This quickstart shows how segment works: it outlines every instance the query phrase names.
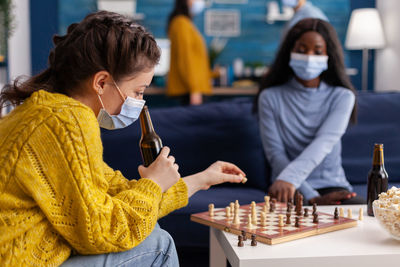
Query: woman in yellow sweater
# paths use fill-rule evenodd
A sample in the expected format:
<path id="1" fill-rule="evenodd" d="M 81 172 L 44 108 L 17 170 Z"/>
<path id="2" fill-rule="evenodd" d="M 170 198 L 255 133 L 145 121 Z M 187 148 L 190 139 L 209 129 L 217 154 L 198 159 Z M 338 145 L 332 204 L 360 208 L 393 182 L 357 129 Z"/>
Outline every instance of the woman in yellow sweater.
<path id="1" fill-rule="evenodd" d="M 168 26 L 168 34 L 171 44 L 171 49 L 170 68 L 167 83 L 167 95 L 180 98 L 183 104 L 199 105 L 203 103 L 203 95 L 207 95 L 211 94 L 211 73 L 207 50 L 204 40 L 192 21 L 192 17 L 202 12 L 205 4 L 203 0 L 176 0 L 174 9 L 169 17 Z"/>
<path id="2" fill-rule="evenodd" d="M 128 181 L 119 171 L 115 171 L 104 162 L 102 157 L 103 149 L 100 137 L 100 127 L 115 129 L 125 127 L 136 120 L 144 104 L 143 93 L 153 77 L 153 70 L 159 59 L 160 53 L 153 37 L 140 26 L 118 14 L 103 11 L 89 15 L 81 22 L 70 26 L 66 35 L 53 37 L 55 46 L 49 57 L 49 69 L 23 82 L 16 82 L 3 88 L 0 98 L 0 106 L 10 103 L 18 105 L 11 113 L 0 120 L 0 266 L 53 266 L 62 264 L 66 266 L 115 266 L 121 264 L 139 266 L 178 266 L 178 259 L 172 238 L 157 226 L 157 219 L 186 205 L 189 197 L 197 191 L 222 182 L 241 182 L 244 173 L 234 165 L 218 161 L 204 171 L 181 179 L 173 156 L 169 156 L 170 149 L 165 147 L 154 163 L 147 167 L 139 166 L 140 179 Z"/>

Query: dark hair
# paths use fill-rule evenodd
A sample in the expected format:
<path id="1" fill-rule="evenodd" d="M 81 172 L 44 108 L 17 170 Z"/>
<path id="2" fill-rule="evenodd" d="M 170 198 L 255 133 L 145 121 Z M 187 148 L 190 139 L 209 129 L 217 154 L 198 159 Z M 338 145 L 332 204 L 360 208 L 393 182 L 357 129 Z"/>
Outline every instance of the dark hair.
<path id="1" fill-rule="evenodd" d="M 108 71 L 116 81 L 129 75 L 134 75 L 140 72 L 153 67 L 158 63 L 160 56 L 160 51 L 153 36 L 142 27 L 131 20 L 120 14 L 104 11 L 100 11 L 87 16 L 79 23 L 71 24 L 68 28 L 66 36 L 53 36 L 54 47 L 49 55 L 48 61 L 49 67 L 39 74 L 21 82 L 21 76 L 11 84 L 6 85 L 0 95 L 0 108 L 7 104 L 19 105 L 34 92 L 41 89 L 51 92 L 55 92 L 70 95 L 75 90 L 79 90 L 78 85 L 96 73 L 102 70 Z"/>
<path id="2" fill-rule="evenodd" d="M 191 19 L 191 16 L 189 10 L 188 4 L 188 0 L 175 0 L 175 3 L 173 11 L 170 14 L 168 19 L 167 28 L 167 32 L 168 32 L 170 25 L 174 17 L 178 16 L 179 15 L 183 15 Z"/>
<path id="3" fill-rule="evenodd" d="M 287 34 L 272 65 L 267 73 L 263 78 L 260 84 L 260 88 L 256 98 L 253 111 L 257 111 L 258 107 L 258 100 L 259 96 L 262 91 L 271 87 L 283 84 L 289 81 L 294 75 L 293 71 L 289 65 L 291 51 L 292 51 L 296 42 L 304 33 L 312 31 L 319 33 L 325 40 L 327 47 L 327 53 L 329 58 L 328 63 L 328 69 L 321 74 L 321 80 L 332 86 L 340 86 L 348 89 L 355 94 L 355 90 L 348 76 L 345 72 L 344 57 L 342 47 L 338 38 L 335 30 L 328 22 L 318 19 L 309 18 L 299 21 Z M 356 122 L 356 105 L 355 105 L 352 112 L 350 120 L 353 124 Z"/>

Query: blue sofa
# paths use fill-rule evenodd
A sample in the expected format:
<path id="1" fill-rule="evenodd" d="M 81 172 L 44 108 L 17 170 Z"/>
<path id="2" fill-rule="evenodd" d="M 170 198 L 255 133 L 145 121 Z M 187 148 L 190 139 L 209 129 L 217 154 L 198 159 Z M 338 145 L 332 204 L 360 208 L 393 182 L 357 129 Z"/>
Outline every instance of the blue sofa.
<path id="1" fill-rule="evenodd" d="M 190 214 L 206 210 L 209 203 L 214 203 L 216 207 L 225 207 L 232 201 L 238 199 L 240 203 L 261 202 L 270 184 L 269 175 L 270 168 L 265 158 L 260 139 L 256 115 L 251 113 L 253 99 L 247 98 L 242 98 L 227 101 L 210 103 L 200 106 L 151 109 L 150 113 L 156 131 L 162 139 L 164 145 L 169 146 L 179 165 L 181 175 L 185 176 L 203 170 L 216 160 L 230 161 L 236 164 L 246 173 L 249 180 L 246 184 L 235 185 L 227 184 L 216 186 L 206 191 L 199 192 L 191 198 L 187 207 L 176 211 L 159 221 L 160 225 L 174 237 L 178 251 L 208 251 L 208 228 L 190 221 Z M 358 95 L 357 101 L 358 107 L 358 124 L 349 126 L 348 130 L 342 140 L 343 148 L 343 164 L 347 177 L 358 194 L 366 197 L 366 188 L 367 174 L 371 166 L 373 145 L 378 142 L 384 143 L 385 163 L 391 185 L 400 185 L 400 93 L 363 93 Z M 138 145 L 141 133 L 139 122 L 125 129 L 114 131 L 102 131 L 102 137 L 104 148 L 104 160 L 115 169 L 119 169 L 129 180 L 138 178 L 137 166 L 141 164 L 141 159 Z"/>

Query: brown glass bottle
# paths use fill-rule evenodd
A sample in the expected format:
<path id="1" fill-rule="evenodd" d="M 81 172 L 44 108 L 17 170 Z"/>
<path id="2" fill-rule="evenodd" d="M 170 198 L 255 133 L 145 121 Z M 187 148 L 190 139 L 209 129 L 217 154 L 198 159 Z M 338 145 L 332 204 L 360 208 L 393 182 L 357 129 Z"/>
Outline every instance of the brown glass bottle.
<path id="1" fill-rule="evenodd" d="M 368 207 L 368 212 L 367 210 L 369 216 L 374 216 L 372 206 L 372 202 L 377 199 L 379 194 L 382 192 L 386 192 L 388 188 L 388 175 L 384 167 L 384 163 L 383 144 L 374 144 L 373 161 L 372 168 L 369 172 L 368 177 L 367 201 Z"/>
<path id="2" fill-rule="evenodd" d="M 140 140 L 139 145 L 144 166 L 147 167 L 156 159 L 163 146 L 160 138 L 154 130 L 148 109 L 149 108 L 145 105 L 140 115 L 140 122 L 142 134 Z"/>

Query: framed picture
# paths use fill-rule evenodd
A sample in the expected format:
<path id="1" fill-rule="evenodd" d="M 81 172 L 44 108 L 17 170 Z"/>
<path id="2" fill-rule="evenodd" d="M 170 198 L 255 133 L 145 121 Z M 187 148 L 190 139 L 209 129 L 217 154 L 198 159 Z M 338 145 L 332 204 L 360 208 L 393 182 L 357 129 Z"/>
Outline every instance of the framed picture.
<path id="1" fill-rule="evenodd" d="M 222 37 L 235 37 L 240 36 L 241 30 L 240 31 L 241 25 L 241 18 L 239 10 L 230 10 L 214 9 L 210 9 L 205 12 L 205 34 L 209 36 Z"/>

